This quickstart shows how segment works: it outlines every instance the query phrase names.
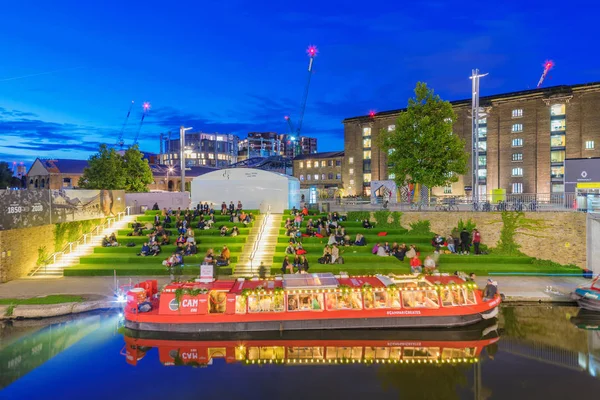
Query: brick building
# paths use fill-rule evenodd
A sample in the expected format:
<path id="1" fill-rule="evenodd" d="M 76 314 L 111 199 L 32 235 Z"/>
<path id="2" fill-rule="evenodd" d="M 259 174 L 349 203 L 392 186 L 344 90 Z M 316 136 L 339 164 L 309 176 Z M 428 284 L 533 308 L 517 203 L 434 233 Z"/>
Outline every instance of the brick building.
<path id="1" fill-rule="evenodd" d="M 342 172 L 344 163 L 344 151 L 326 152 L 301 155 L 296 157 L 293 162 L 293 175 L 300 180 L 301 189 L 305 189 L 313 187 L 318 189 L 343 188 Z"/>
<path id="2" fill-rule="evenodd" d="M 600 82 L 568 86 L 559 86 L 481 97 L 480 104 L 486 114 L 480 121 L 479 137 L 480 142 L 478 175 L 480 191 L 489 194 L 493 189 L 502 188 L 508 193 L 564 193 L 564 158 L 600 157 Z M 347 194 L 369 194 L 369 181 L 392 179 L 387 170 L 387 154 L 376 146 L 380 130 L 394 130 L 395 121 L 402 109 L 377 113 L 374 117 L 363 116 L 344 119 L 346 166 L 342 174 Z M 471 99 L 451 102 L 458 119 L 453 123 L 453 132 L 465 141 L 465 150 L 471 154 Z M 432 189 L 435 196 L 460 196 L 471 193 L 465 191 L 465 187 L 472 187 L 471 163 L 469 159 L 469 172 L 452 186 Z"/>

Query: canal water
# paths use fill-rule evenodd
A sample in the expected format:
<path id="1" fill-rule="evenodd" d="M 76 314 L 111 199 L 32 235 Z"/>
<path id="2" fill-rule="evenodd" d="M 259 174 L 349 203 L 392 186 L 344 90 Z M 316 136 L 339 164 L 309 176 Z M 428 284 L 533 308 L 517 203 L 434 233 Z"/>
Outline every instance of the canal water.
<path id="1" fill-rule="evenodd" d="M 113 312 L 102 312 L 61 319 L 4 323 L 0 332 L 0 399 L 78 399 L 287 399 L 562 399 L 583 396 L 596 399 L 600 393 L 600 316 L 582 313 L 572 307 L 528 306 L 505 307 L 497 321 L 465 329 L 417 331 L 301 332 L 202 338 L 145 335 L 141 338 L 123 328 L 120 316 Z"/>

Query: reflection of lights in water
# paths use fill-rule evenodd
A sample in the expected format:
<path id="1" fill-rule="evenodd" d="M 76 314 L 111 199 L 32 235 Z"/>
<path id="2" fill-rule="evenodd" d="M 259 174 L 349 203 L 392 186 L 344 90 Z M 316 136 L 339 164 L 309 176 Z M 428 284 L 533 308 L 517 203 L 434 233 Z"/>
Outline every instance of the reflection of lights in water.
<path id="1" fill-rule="evenodd" d="M 121 303 L 125 303 L 126 301 L 126 296 L 122 294 L 119 294 L 117 297 L 117 302 Z"/>

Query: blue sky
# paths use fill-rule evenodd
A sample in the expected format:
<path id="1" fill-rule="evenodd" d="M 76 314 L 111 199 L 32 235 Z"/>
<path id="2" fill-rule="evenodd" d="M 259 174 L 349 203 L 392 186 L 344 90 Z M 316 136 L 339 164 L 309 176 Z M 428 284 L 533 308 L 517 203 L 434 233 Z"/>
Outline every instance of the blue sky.
<path id="1" fill-rule="evenodd" d="M 158 152 L 158 133 L 177 130 L 180 125 L 192 126 L 195 130 L 240 134 L 265 130 L 286 133 L 285 114 L 297 118 L 306 79 L 308 60 L 305 50 L 311 43 L 318 46 L 303 132 L 319 138 L 319 151 L 343 149 L 343 118 L 405 106 L 417 80 L 428 82 L 444 99 L 453 100 L 470 97 L 470 72 L 473 67 L 491 74 L 482 81 L 482 95 L 535 88 L 545 59 L 552 59 L 556 65 L 545 86 L 600 81 L 600 49 L 596 27 L 600 6 L 591 1 L 509 1 L 471 7 L 467 1 L 370 2 L 326 1 L 283 2 L 267 0 L 256 2 L 233 0 L 219 2 L 165 1 L 20 1 L 1 4 L 0 46 L 0 161 L 31 161 L 36 157 L 87 158 L 100 142 L 115 143 L 131 100 L 136 102 L 125 135 L 126 145 L 132 142 L 140 120 L 143 101 L 153 104 L 140 133 L 141 149 Z"/>

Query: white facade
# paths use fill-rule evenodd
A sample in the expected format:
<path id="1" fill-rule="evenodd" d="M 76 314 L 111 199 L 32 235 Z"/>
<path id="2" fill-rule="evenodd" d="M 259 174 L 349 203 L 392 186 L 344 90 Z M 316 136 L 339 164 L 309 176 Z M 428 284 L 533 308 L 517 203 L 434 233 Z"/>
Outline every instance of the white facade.
<path id="1" fill-rule="evenodd" d="M 232 201 L 236 204 L 241 201 L 245 209 L 258 209 L 265 213 L 270 205 L 272 213 L 282 213 L 286 209 L 300 206 L 300 183 L 297 178 L 277 173 L 255 169 L 245 168 L 233 168 L 231 169 L 224 169 L 204 174 L 193 179 L 191 186 L 191 193 L 192 207 L 201 202 L 214 203 L 215 209 L 219 209 L 223 200 L 228 204 Z"/>

